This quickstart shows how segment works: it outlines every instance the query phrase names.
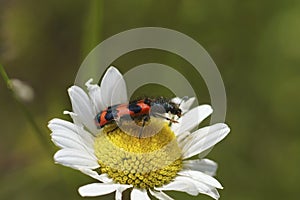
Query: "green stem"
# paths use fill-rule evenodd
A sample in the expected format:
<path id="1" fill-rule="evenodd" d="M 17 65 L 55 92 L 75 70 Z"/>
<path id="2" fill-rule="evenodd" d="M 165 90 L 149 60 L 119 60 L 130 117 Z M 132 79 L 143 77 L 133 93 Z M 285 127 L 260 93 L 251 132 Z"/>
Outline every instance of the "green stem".
<path id="1" fill-rule="evenodd" d="M 82 52 L 84 57 L 99 43 L 100 43 L 101 37 L 101 29 L 103 17 L 103 2 L 98 0 L 92 0 L 91 2 L 90 0 L 90 5 L 87 17 L 85 21 L 84 28 L 82 48 Z"/>
<path id="2" fill-rule="evenodd" d="M 44 145 L 42 146 L 47 146 L 52 149 L 52 146 L 50 146 L 48 138 L 44 137 L 46 136 L 35 121 L 33 116 L 29 110 L 27 108 L 20 100 L 15 93 L 11 84 L 11 82 L 3 66 L 0 63 L 0 74 L 4 80 L 6 84 L 9 91 L 19 107 L 22 111 L 28 121 L 32 127 L 34 131 L 39 139 Z"/>
<path id="3" fill-rule="evenodd" d="M 13 89 L 11 87 L 10 80 L 3 66 L 0 64 L 0 73 L 2 77 L 7 85 L 8 89 L 12 90 L 10 89 Z"/>

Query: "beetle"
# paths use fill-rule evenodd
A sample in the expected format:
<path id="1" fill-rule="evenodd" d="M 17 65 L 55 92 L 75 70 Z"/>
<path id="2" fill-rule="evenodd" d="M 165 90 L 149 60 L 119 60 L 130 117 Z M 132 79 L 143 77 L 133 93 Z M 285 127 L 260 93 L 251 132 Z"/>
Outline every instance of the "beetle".
<path id="1" fill-rule="evenodd" d="M 145 122 L 150 119 L 150 115 L 156 117 L 162 118 L 167 120 L 173 123 L 177 123 L 177 121 L 168 117 L 163 114 L 170 113 L 175 116 L 181 117 L 182 113 L 181 109 L 179 108 L 180 104 L 177 104 L 163 97 L 153 98 L 155 99 L 147 98 L 133 101 L 126 104 L 119 104 L 111 106 L 99 112 L 95 118 L 95 122 L 98 129 L 102 128 L 108 124 L 112 124 L 119 120 L 126 119 L 142 119 L 143 123 L 142 127 L 145 126 Z"/>

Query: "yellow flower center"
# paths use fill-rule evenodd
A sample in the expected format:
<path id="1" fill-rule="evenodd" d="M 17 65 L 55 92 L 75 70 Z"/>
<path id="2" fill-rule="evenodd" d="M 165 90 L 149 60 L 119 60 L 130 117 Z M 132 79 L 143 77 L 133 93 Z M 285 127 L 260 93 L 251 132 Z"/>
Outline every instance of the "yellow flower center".
<path id="1" fill-rule="evenodd" d="M 145 189 L 161 186 L 171 181 L 182 168 L 181 150 L 178 146 L 175 135 L 167 124 L 168 123 L 161 124 L 160 120 L 151 117 L 151 125 L 144 129 L 142 133 L 144 135 L 152 135 L 149 137 L 142 137 L 140 138 L 132 135 L 139 135 L 138 133 L 140 129 L 138 129 L 130 123 L 126 122 L 122 123 L 122 129 L 119 128 L 115 129 L 115 125 L 108 125 L 103 128 L 101 132 L 96 138 L 94 148 L 95 146 L 95 155 L 97 156 L 99 164 L 100 164 L 99 173 L 105 173 L 117 183 L 125 184 L 129 184 L 139 188 L 147 188 Z M 159 131 L 155 134 L 151 133 L 151 130 Z M 130 131 L 130 134 L 125 133 L 123 130 Z M 163 126 L 158 129 L 156 128 L 159 126 Z"/>

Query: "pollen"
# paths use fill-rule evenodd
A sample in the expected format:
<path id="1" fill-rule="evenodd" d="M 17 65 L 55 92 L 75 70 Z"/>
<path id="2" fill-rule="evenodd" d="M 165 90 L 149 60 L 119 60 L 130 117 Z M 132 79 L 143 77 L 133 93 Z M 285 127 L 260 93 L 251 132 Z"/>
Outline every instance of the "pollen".
<path id="1" fill-rule="evenodd" d="M 99 166 L 98 173 L 103 174 L 105 173 L 117 183 L 133 185 L 134 187 L 147 189 L 161 186 L 173 180 L 182 167 L 181 150 L 178 146 L 175 135 L 170 128 L 167 123 L 158 123 L 162 120 L 156 120 L 152 118 L 151 121 L 151 126 L 143 130 L 143 135 L 149 135 L 149 137 L 137 137 L 138 133 L 137 126 L 133 126 L 129 123 L 121 124 L 125 129 L 115 127 L 115 125 L 108 125 L 104 127 L 96 138 L 94 146 L 95 150 L 95 154 L 98 159 Z M 153 132 L 159 130 L 155 135 Z M 158 129 L 156 128 L 162 126 Z"/>

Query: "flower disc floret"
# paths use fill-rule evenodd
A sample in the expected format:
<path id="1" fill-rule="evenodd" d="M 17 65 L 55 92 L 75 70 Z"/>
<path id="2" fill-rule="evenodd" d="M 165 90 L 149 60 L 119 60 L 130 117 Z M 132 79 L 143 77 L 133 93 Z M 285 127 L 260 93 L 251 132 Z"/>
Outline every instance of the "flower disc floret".
<path id="1" fill-rule="evenodd" d="M 182 168 L 181 150 L 178 146 L 175 136 L 168 125 L 164 124 L 160 131 L 150 137 L 140 138 L 126 133 L 120 128 L 115 129 L 114 125 L 106 126 L 99 135 L 95 138 L 95 155 L 97 156 L 100 167 L 98 170 L 101 174 L 105 173 L 117 183 L 125 184 L 129 184 L 139 188 L 152 188 L 161 186 L 171 181 Z M 133 126 L 132 132 L 136 131 Z M 128 126 L 130 125 L 125 123 L 124 126 Z"/>

